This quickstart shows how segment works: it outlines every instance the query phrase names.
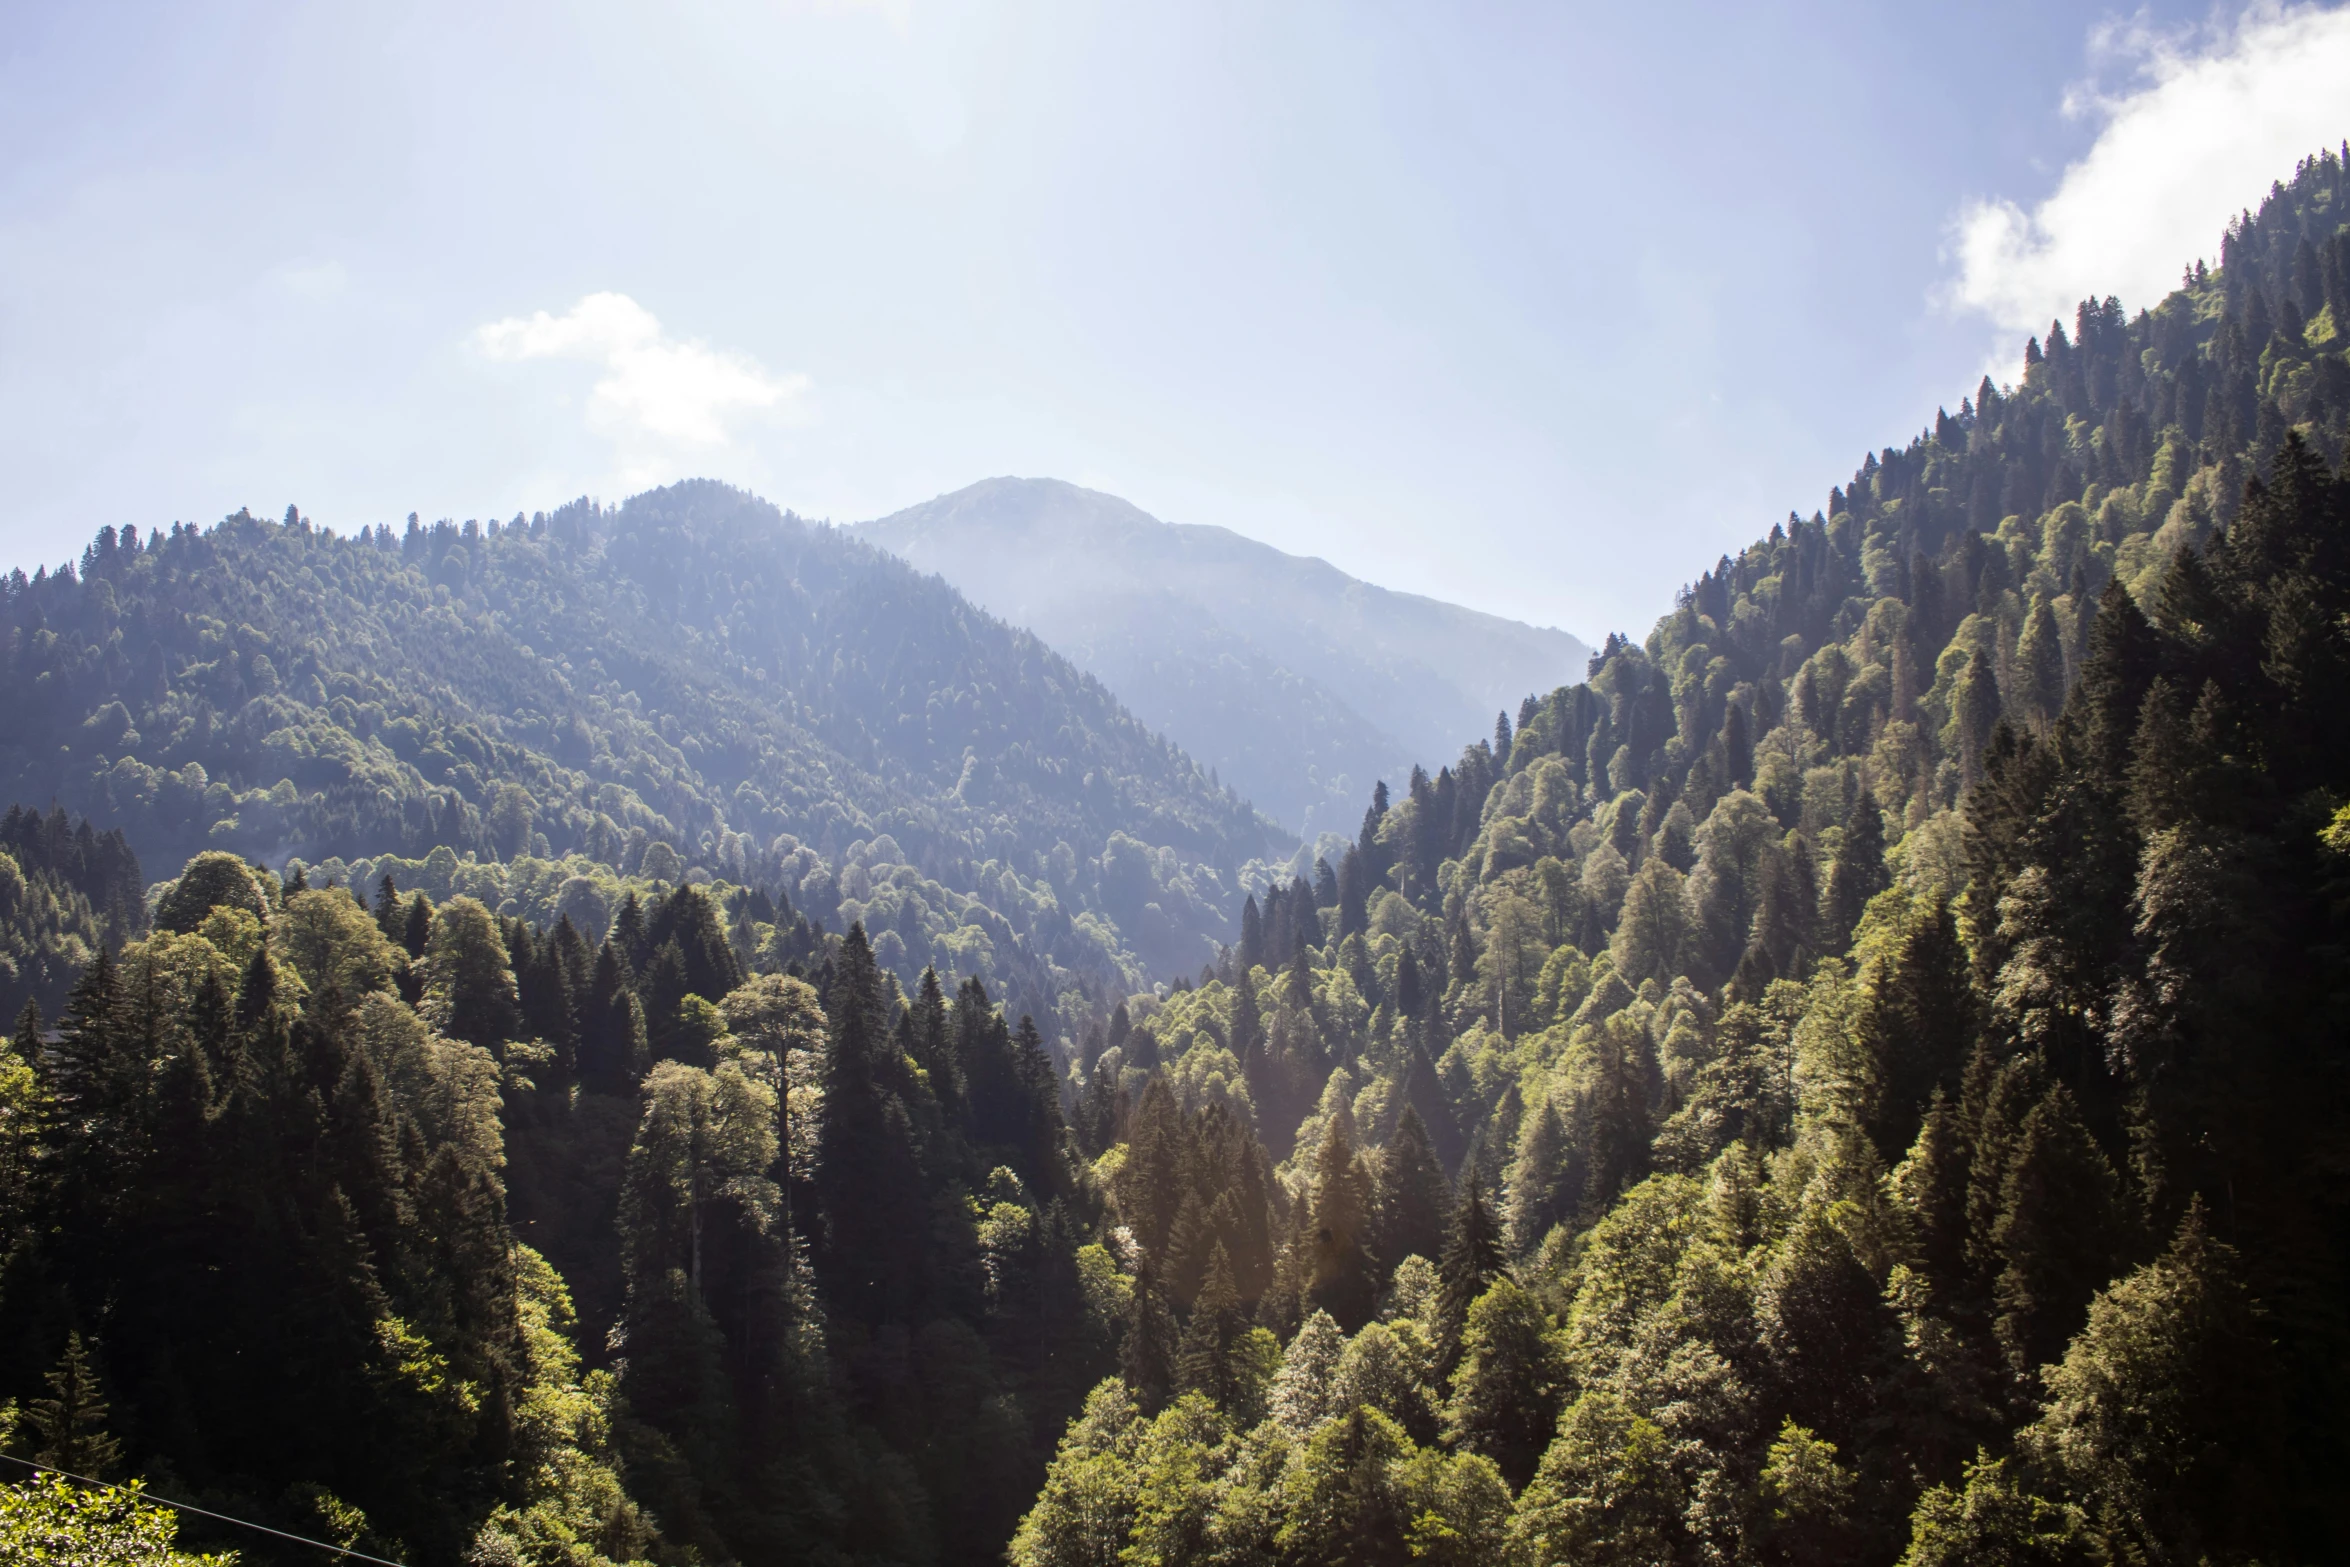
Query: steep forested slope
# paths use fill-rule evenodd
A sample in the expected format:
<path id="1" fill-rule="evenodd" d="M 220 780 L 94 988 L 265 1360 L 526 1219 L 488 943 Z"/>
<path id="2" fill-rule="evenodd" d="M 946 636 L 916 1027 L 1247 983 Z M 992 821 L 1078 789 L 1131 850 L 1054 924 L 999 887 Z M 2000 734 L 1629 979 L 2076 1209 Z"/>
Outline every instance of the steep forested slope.
<path id="1" fill-rule="evenodd" d="M 2307 162 L 2152 311 L 2093 301 L 2028 345 L 2017 385 L 1984 384 L 1909 445 L 1872 454 L 1826 506 L 1705 571 L 1643 643 L 1611 637 L 1587 682 L 1550 693 L 1438 776 L 1374 801 L 1344 862 L 1247 906 L 1241 942 L 1214 984 L 1130 1004 L 1088 1048 L 1076 1122 L 1136 1256 L 1119 1379 L 1095 1390 L 1013 1546 L 1022 1567 L 1093 1561 L 1961 1562 L 2319 1562 L 2337 1554 L 2345 1502 L 2350 1070 L 2350 743 L 2338 697 L 2350 660 L 2350 335 L 2350 149 Z"/>
<path id="2" fill-rule="evenodd" d="M 145 929 L 144 889 L 138 862 L 119 830 L 97 832 L 86 819 L 77 825 L 54 808 L 47 815 L 13 806 L 0 821 L 0 1016 L 18 1020 L 29 1002 L 41 1016 L 56 1017 L 74 980 L 100 949 L 119 945 Z"/>
<path id="3" fill-rule="evenodd" d="M 971 661 L 1033 656 L 1058 745 L 1102 759 L 1087 784 L 970 727 L 1036 693 L 894 679 L 874 627 L 935 651 L 936 619 L 890 618 L 920 584 L 807 532 L 787 572 L 726 493 L 694 489 L 488 535 L 342 541 L 249 520 L 131 550 L 102 534 L 82 570 L 9 590 L 19 778 L 239 846 L 300 840 L 322 858 L 281 878 L 212 851 L 152 891 L 152 931 L 89 962 L 52 1041 L 15 1035 L 0 1060 L 0 1445 L 76 1473 L 131 1473 L 218 1510 L 414 1563 L 956 1562 L 1075 1563 L 2321 1563 L 2339 1554 L 2350 1354 L 2350 744 L 2336 697 L 2350 668 L 2350 205 L 2344 157 L 2311 160 L 2153 311 L 2093 301 L 1909 445 L 1873 454 L 1826 505 L 1704 572 L 1642 643 L 1611 637 L 1585 681 L 1532 700 L 1436 775 L 1377 790 L 1340 861 L 1253 896 L 1197 984 L 1054 997 L 1079 1049 L 1063 1077 L 1033 1021 L 955 973 L 885 971 L 979 952 L 934 935 L 923 854 L 1007 904 L 1037 894 L 1005 855 L 1041 852 L 1092 916 L 1160 917 L 1256 824 L 1184 770 L 1116 773 L 1155 744 L 1020 638 L 967 618 Z M 20 813 L 19 842 L 127 935 L 114 845 Z M 875 833 L 832 867 L 739 835 L 764 802 L 776 834 Z M 748 704 L 761 682 L 935 705 Z M 376 793 L 293 776 L 323 755 Z M 1197 835 L 1154 856 L 1121 820 Z M 759 595 L 720 618 L 732 554 Z M 827 934 L 796 908 L 828 895 L 848 929 Z M 818 637 L 828 590 L 855 619 Z"/>
<path id="4" fill-rule="evenodd" d="M 581 503 L 527 521 L 329 535 L 292 514 L 280 525 L 240 515 L 210 530 L 102 531 L 78 567 L 9 578 L 0 594 L 0 790 L 89 812 L 164 869 L 209 846 L 265 859 L 356 860 L 442 848 L 483 861 L 555 863 L 571 855 L 635 874 L 649 845 L 668 843 L 680 866 L 785 893 L 818 918 L 869 917 L 903 933 L 908 980 L 930 946 L 969 927 L 971 906 L 1040 1017 L 1074 976 L 1195 970 L 1227 933 L 1240 868 L 1270 848 L 1269 826 L 1060 658 L 881 553 L 714 484 L 689 484 L 641 496 L 613 513 Z"/>
<path id="5" fill-rule="evenodd" d="M 1590 650 L 1570 635 L 1359 582 L 1320 560 L 1296 558 L 1218 527 L 1168 524 L 1117 498 L 1052 479 L 991 479 L 857 528 L 857 533 L 940 575 L 992 612 L 1029 629 L 1102 680 L 1141 716 L 1262 807 L 1305 834 L 1346 830 L 1370 782 L 1449 755 L 1465 730 L 1581 668 Z"/>

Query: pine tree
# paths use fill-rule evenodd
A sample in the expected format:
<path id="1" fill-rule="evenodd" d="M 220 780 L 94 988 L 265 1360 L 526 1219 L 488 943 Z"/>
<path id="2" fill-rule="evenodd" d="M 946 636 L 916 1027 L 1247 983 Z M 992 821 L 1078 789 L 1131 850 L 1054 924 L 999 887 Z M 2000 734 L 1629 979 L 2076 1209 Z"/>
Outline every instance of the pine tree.
<path id="1" fill-rule="evenodd" d="M 1555 1225 L 1573 1219 L 1580 1195 L 1574 1180 L 1580 1172 L 1570 1161 L 1566 1126 L 1554 1102 L 1546 1100 L 1538 1113 L 1524 1120 L 1507 1186 L 1508 1231 L 1511 1248 L 1521 1257 L 1532 1253 Z"/>
<path id="2" fill-rule="evenodd" d="M 1397 1261 L 1415 1255 L 1431 1261 L 1442 1252 L 1451 1205 L 1450 1187 L 1417 1110 L 1406 1104 L 1395 1131 L 1379 1154 L 1375 1192 L 1374 1250 L 1380 1258 Z"/>
<path id="3" fill-rule="evenodd" d="M 1317 1159 L 1311 1203 L 1313 1254 L 1309 1291 L 1309 1307 L 1324 1310 L 1350 1332 L 1371 1319 L 1381 1278 L 1370 1250 L 1370 1183 L 1353 1149 L 1348 1127 L 1342 1122 L 1327 1129 Z"/>
<path id="4" fill-rule="evenodd" d="M 2110 1280 L 2127 1227 L 2117 1176 L 2081 1121 L 2070 1092 L 2061 1084 L 2051 1087 L 2023 1118 L 2002 1184 L 2001 1209 L 1991 1236 L 2003 1264 L 1995 1285 L 1996 1333 L 2013 1369 L 2020 1375 L 2057 1359 L 2082 1322 L 2091 1297 Z"/>
<path id="5" fill-rule="evenodd" d="M 109 1407 L 101 1389 L 98 1368 L 78 1329 L 69 1333 L 62 1357 L 46 1378 L 50 1395 L 29 1401 L 26 1418 L 37 1444 L 32 1455 L 35 1462 L 84 1479 L 106 1480 L 121 1461 L 120 1444 L 105 1431 Z"/>
<path id="6" fill-rule="evenodd" d="M 1476 1180 L 1464 1179 L 1440 1265 L 1437 1332 L 1440 1358 L 1448 1369 L 1457 1358 L 1460 1339 L 1471 1306 L 1503 1271 L 1504 1251 L 1500 1230 Z"/>

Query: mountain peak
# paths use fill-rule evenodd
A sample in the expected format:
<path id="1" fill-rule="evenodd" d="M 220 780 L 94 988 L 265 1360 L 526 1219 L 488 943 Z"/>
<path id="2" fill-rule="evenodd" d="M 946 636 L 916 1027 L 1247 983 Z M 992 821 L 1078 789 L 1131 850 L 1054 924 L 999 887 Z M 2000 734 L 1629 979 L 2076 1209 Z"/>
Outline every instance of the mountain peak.
<path id="1" fill-rule="evenodd" d="M 1376 778 L 1402 779 L 1416 763 L 1433 769 L 1531 692 L 1550 689 L 1579 673 L 1590 650 L 1574 636 L 1362 581 L 1322 559 L 1293 555 L 1218 525 L 1166 523 L 1119 497 L 1054 478 L 1004 477 L 979 482 L 856 528 L 855 533 L 945 578 L 993 613 L 1029 629 L 1118 692 L 1134 712 L 1204 760 L 1257 804 L 1304 831 L 1352 829 L 1360 798 Z"/>

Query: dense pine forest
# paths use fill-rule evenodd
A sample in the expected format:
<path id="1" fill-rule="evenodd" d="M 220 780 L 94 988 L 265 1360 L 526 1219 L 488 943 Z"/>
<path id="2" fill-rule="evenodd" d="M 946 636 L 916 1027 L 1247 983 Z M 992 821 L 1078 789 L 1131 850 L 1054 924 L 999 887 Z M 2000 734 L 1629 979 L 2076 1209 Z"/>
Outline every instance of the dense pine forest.
<path id="1" fill-rule="evenodd" d="M 0 936 L 24 1010 L 0 1064 L 0 1416 L 8 1452 L 408 1563 L 1253 1563 L 2295 1563 L 2338 1554 L 2350 1357 L 2350 742 L 2337 697 L 2350 670 L 2350 148 L 2305 162 L 2150 311 L 2090 300 L 1905 447 L 1873 453 L 1825 505 L 1702 573 L 1642 642 L 1612 636 L 1581 684 L 1530 697 L 1448 766 L 1375 791 L 1356 836 L 1302 854 L 1047 652 L 881 557 L 708 485 L 501 526 L 334 538 L 292 517 L 99 539 L 78 567 L 7 585 L 6 769 L 21 809 L 0 832 Z M 104 1530 L 67 1492 L 19 1488 L 0 1529 Z M 180 1547 L 292 1561 L 305 1549 L 188 1519 Z"/>

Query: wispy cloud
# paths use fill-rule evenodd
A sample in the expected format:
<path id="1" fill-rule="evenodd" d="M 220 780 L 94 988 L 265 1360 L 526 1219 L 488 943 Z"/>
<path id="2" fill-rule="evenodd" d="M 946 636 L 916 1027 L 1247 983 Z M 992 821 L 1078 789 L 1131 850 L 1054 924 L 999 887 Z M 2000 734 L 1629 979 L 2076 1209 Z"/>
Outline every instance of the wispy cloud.
<path id="1" fill-rule="evenodd" d="M 600 368 L 586 405 L 589 428 L 616 444 L 628 479 L 648 478 L 665 455 L 700 456 L 730 447 L 745 424 L 789 419 L 796 415 L 810 384 L 806 375 L 770 373 L 748 355 L 668 335 L 653 314 L 624 293 L 605 292 L 588 295 L 559 317 L 543 311 L 486 323 L 473 334 L 474 347 L 487 358 L 506 361 L 567 360 Z"/>
<path id="2" fill-rule="evenodd" d="M 2177 284 L 2183 264 L 2215 256 L 2222 227 L 2302 158 L 2350 133 L 2350 10 L 2262 5 L 2229 27 L 2164 34 L 2128 25 L 2103 28 L 2091 40 L 2098 57 L 2128 66 L 2128 85 L 2117 93 L 2078 88 L 2066 101 L 2066 111 L 2104 122 L 2090 151 L 2066 169 L 2054 192 L 2030 210 L 2007 198 L 1972 202 L 1955 221 L 1956 275 L 1946 300 L 2020 336 L 2070 312 L 2081 298 L 2117 294 L 2132 308 L 2152 304 Z"/>

